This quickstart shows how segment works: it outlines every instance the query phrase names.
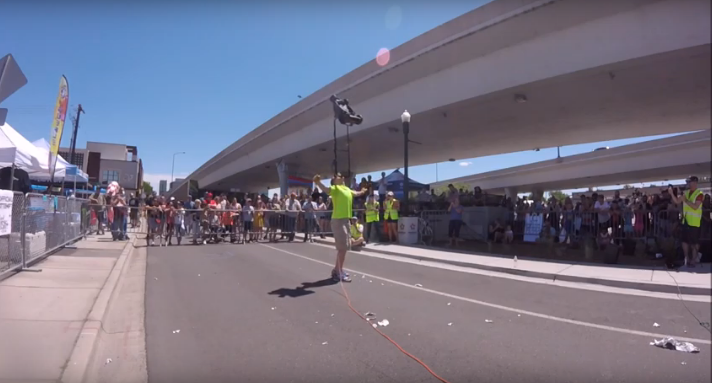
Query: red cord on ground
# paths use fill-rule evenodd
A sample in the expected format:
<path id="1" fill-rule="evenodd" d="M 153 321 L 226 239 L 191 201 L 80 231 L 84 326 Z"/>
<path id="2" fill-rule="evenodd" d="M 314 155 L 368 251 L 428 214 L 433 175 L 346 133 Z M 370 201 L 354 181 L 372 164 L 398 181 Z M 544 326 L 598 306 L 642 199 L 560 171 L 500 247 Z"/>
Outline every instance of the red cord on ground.
<path id="1" fill-rule="evenodd" d="M 399 344 L 381 331 L 376 327 L 370 327 L 374 330 L 380 335 L 386 339 L 396 347 L 401 352 L 415 361 L 427 370 L 428 374 L 429 373 L 438 380 L 443 383 L 451 383 L 445 379 L 441 377 L 436 373 L 427 365 L 419 359 L 407 351 L 402 348 Z M 343 283 L 340 283 L 345 298 L 348 306 L 352 311 L 367 323 L 370 323 L 365 317 L 352 306 L 349 296 L 345 288 Z"/>

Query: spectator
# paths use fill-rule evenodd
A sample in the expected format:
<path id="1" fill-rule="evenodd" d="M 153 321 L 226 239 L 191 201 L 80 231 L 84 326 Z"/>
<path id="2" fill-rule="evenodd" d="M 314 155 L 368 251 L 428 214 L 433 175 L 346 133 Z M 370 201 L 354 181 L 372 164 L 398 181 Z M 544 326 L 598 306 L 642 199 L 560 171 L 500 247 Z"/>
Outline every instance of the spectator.
<path id="1" fill-rule="evenodd" d="M 450 246 L 455 247 L 457 246 L 457 242 L 459 238 L 461 228 L 463 221 L 462 222 L 463 207 L 459 204 L 459 200 L 455 199 L 455 200 L 451 202 L 449 208 L 448 206 L 448 211 L 450 215 L 449 219 L 448 236 L 450 240 Z"/>
<path id="2" fill-rule="evenodd" d="M 364 231 L 363 225 L 360 224 L 357 217 L 352 217 L 351 220 L 350 230 L 351 232 L 351 249 L 365 246 L 365 240 L 363 234 L 363 229 Z"/>

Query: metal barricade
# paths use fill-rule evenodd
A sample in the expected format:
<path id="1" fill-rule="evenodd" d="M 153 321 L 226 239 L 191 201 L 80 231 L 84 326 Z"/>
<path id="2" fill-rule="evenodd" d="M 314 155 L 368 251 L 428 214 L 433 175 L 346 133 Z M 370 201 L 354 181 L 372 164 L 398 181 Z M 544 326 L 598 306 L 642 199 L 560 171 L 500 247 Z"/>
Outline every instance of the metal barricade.
<path id="1" fill-rule="evenodd" d="M 0 198 L 0 206 L 3 210 L 4 214 L 0 216 L 0 229 L 8 234 L 0 236 L 0 276 L 18 269 L 22 266 L 23 259 L 22 250 L 22 236 L 23 228 L 22 221 L 25 204 L 25 196 L 20 192 L 13 192 L 11 197 L 4 197 Z"/>
<path id="2" fill-rule="evenodd" d="M 25 203 L 23 223 L 25 264 L 32 262 L 45 255 L 80 238 L 86 234 L 82 229 L 82 205 L 86 204 L 86 200 L 70 198 L 59 196 L 50 196 L 28 192 L 25 196 Z"/>
<path id="3" fill-rule="evenodd" d="M 128 233 L 145 234 L 147 245 L 175 245 L 188 243 L 199 244 L 226 242 L 235 243 L 293 241 L 298 237 L 303 241 L 310 241 L 315 236 L 325 237 L 332 234 L 330 222 L 332 211 L 320 210 L 311 212 L 276 210 L 255 210 L 250 214 L 246 214 L 245 210 L 221 209 L 210 208 L 204 209 L 191 209 L 177 208 L 169 209 L 154 207 L 141 207 L 139 213 L 139 217 L 145 215 L 146 219 L 140 219 L 141 224 L 133 231 L 129 230 Z M 354 209 L 354 216 L 362 215 L 362 210 Z"/>

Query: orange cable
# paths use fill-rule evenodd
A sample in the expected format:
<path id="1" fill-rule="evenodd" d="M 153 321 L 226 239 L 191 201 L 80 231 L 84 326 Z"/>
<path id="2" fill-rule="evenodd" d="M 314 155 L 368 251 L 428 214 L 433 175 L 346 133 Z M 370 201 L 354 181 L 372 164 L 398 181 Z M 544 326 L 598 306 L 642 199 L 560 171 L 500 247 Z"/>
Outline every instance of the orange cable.
<path id="1" fill-rule="evenodd" d="M 430 367 L 415 356 L 402 348 L 399 344 L 377 328 L 378 327 L 372 327 L 377 333 L 386 339 L 396 347 L 401 352 L 415 361 L 428 371 L 431 375 L 441 382 L 444 383 L 451 383 L 443 378 L 433 371 Z M 366 317 L 365 317 L 352 306 L 349 296 L 344 286 L 343 282 L 340 282 L 348 307 L 357 315 L 367 323 L 371 324 Z"/>

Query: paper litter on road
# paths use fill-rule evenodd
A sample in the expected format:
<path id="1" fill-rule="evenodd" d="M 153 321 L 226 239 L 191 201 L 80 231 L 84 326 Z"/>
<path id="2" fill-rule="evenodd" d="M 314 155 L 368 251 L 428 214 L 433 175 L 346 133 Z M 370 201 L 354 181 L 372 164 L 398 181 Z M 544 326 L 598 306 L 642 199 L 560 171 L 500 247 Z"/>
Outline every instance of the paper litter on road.
<path id="1" fill-rule="evenodd" d="M 275 310 L 276 308 L 277 307 L 272 307 L 271 310 Z"/>
<path id="2" fill-rule="evenodd" d="M 377 324 L 376 325 L 375 323 L 371 325 L 375 328 L 377 328 Z"/>
<path id="3" fill-rule="evenodd" d="M 326 345 L 329 343 L 325 341 L 325 342 L 322 343 L 322 345 Z"/>
<path id="4" fill-rule="evenodd" d="M 487 323 L 493 323 L 493 320 L 487 319 L 484 321 Z"/>
<path id="5" fill-rule="evenodd" d="M 370 318 L 375 318 L 376 316 L 376 314 L 371 312 L 366 312 L 364 315 L 365 317 Z"/>
<path id="6" fill-rule="evenodd" d="M 414 285 L 416 286 L 414 287 L 423 287 L 423 285 L 418 283 Z"/>
<path id="7" fill-rule="evenodd" d="M 365 275 L 361 275 L 363 276 L 360 278 L 364 279 L 365 277 Z"/>
<path id="8" fill-rule="evenodd" d="M 451 322 L 447 324 L 449 325 L 447 326 L 452 326 L 452 322 Z"/>
<path id="9" fill-rule="evenodd" d="M 687 363 L 684 361 L 681 362 L 682 365 L 686 365 Z"/>
<path id="10" fill-rule="evenodd" d="M 389 325 L 389 321 L 387 319 L 383 319 L 382 321 L 377 322 L 379 326 L 385 327 Z"/>
<path id="11" fill-rule="evenodd" d="M 331 317 L 335 316 L 333 315 L 335 314 L 331 314 Z"/>
<path id="12" fill-rule="evenodd" d="M 318 324 L 320 322 L 316 321 L 315 320 L 315 324 Z"/>
<path id="13" fill-rule="evenodd" d="M 521 317 L 521 314 L 516 315 L 519 317 Z"/>
<path id="14" fill-rule="evenodd" d="M 695 346 L 689 342 L 684 342 L 678 341 L 671 337 L 667 337 L 659 340 L 654 340 L 649 344 L 657 347 L 671 350 L 675 350 L 683 352 L 692 353 L 698 353 L 701 351 Z"/>
<path id="15" fill-rule="evenodd" d="M 154 278 L 157 282 L 158 278 L 157 277 Z"/>
<path id="16" fill-rule="evenodd" d="M 106 364 L 108 364 L 112 362 L 112 359 L 111 358 L 107 358 L 106 361 L 105 365 Z"/>
<path id="17" fill-rule="evenodd" d="M 200 275 L 202 274 L 198 274 L 198 277 L 202 276 Z"/>
<path id="18" fill-rule="evenodd" d="M 452 304 L 449 302 L 446 304 L 449 306 Z"/>
<path id="19" fill-rule="evenodd" d="M 180 329 L 176 329 L 178 330 L 174 330 L 173 333 L 175 334 L 180 333 Z"/>
<path id="20" fill-rule="evenodd" d="M 372 283 L 372 280 L 369 280 L 369 283 Z"/>
<path id="21" fill-rule="evenodd" d="M 656 328 L 661 326 L 657 323 L 655 323 L 654 322 L 653 327 L 657 327 Z"/>

